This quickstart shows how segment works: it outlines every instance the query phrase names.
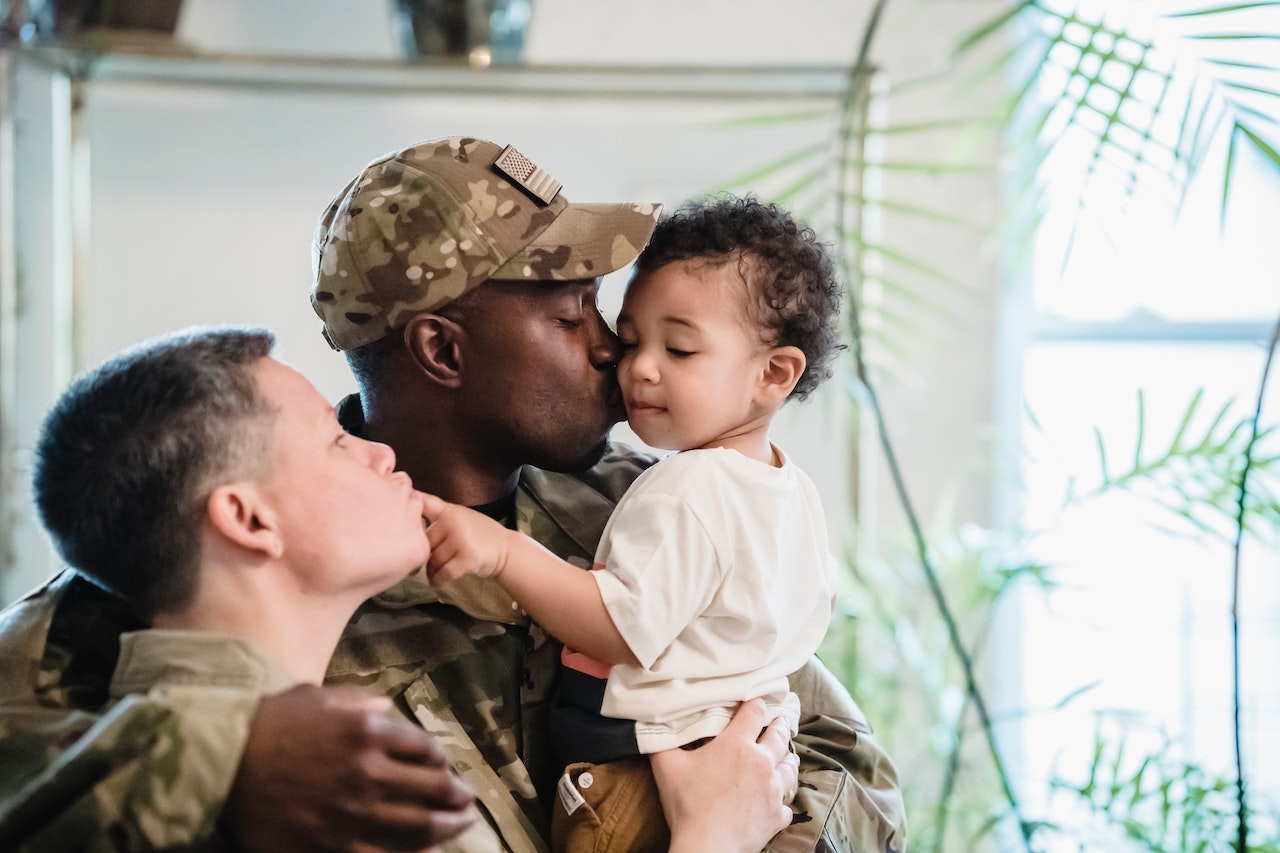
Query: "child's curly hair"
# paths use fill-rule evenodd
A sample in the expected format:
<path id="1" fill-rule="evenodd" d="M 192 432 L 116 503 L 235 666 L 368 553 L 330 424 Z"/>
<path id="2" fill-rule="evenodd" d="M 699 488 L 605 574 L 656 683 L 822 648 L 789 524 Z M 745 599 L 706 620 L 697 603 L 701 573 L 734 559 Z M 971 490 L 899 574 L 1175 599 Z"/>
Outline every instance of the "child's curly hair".
<path id="1" fill-rule="evenodd" d="M 806 356 L 806 367 L 791 395 L 802 400 L 831 375 L 834 356 L 845 347 L 838 342 L 837 322 L 842 299 L 830 254 L 811 228 L 797 223 L 790 213 L 773 204 L 762 203 L 754 197 L 721 197 L 687 202 L 658 224 L 649 242 L 634 264 L 636 275 L 679 261 L 703 262 L 716 267 L 736 261 L 741 276 L 756 298 L 748 303 L 750 317 L 759 322 L 768 346 L 797 346 Z"/>

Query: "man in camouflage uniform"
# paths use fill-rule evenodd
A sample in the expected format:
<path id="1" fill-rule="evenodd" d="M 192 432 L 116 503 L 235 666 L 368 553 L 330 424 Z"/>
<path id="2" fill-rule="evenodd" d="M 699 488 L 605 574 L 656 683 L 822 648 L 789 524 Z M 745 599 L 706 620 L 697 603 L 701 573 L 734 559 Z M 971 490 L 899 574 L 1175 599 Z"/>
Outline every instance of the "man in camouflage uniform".
<path id="1" fill-rule="evenodd" d="M 394 447 L 401 466 L 421 489 L 479 508 L 536 538 L 561 557 L 588 566 L 613 504 L 651 459 L 607 444 L 607 431 L 623 414 L 612 371 L 618 344 L 595 308 L 599 277 L 630 262 L 644 244 L 659 211 L 655 205 L 580 205 L 567 202 L 557 183 L 520 154 L 478 139 L 452 138 L 419 145 L 371 163 L 334 201 L 322 217 L 315 247 L 316 279 L 311 298 L 331 345 L 346 352 L 361 394 L 344 402 L 340 414 L 349 431 Z M 419 574 L 358 610 L 331 662 L 327 681 L 394 697 L 398 708 L 440 739 L 456 770 L 476 791 L 481 812 L 508 851 L 545 850 L 547 817 L 556 775 L 547 738 L 547 710 L 558 666 L 559 646 L 494 590 L 462 587 L 444 599 Z M 242 748 L 228 743 L 226 766 L 210 769 L 231 789 L 224 820 L 243 844 L 264 848 L 285 837 L 336 841 L 378 830 L 361 803 L 380 805 L 386 790 L 350 752 L 366 753 L 371 742 L 354 714 L 317 690 L 289 692 L 260 704 Z M 92 714 L 102 686 L 92 676 L 115 657 L 114 638 L 130 617 L 102 595 L 65 576 L 21 607 L 0 630 L 6 656 L 0 690 L 45 707 L 26 720 L 18 752 L 44 775 L 18 792 L 0 788 L 0 843 L 9 813 L 57 805 L 57 749 L 120 751 L 122 737 L 96 742 Z M 770 849 L 898 850 L 904 845 L 904 818 L 895 771 L 845 690 L 815 661 L 791 679 L 806 714 L 794 744 L 803 763 L 794 823 Z M 109 822 L 119 796 L 102 780 L 75 780 L 98 806 L 99 821 Z M 340 740 L 355 729 L 360 751 Z"/>

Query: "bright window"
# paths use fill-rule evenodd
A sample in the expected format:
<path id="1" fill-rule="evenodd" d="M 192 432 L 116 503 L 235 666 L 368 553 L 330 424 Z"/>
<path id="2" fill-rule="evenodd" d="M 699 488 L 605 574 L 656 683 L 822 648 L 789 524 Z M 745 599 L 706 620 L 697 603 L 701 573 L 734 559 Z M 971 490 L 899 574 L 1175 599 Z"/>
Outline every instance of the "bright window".
<path id="1" fill-rule="evenodd" d="M 1196 498 L 1222 479 L 1204 453 L 1179 456 L 1151 476 L 1133 475 L 1127 488 L 1104 488 L 1103 455 L 1110 481 L 1166 455 L 1185 419 L 1179 450 L 1228 435 L 1232 426 L 1253 416 L 1271 330 L 1280 309 L 1280 168 L 1252 150 L 1237 149 L 1225 217 L 1221 203 L 1228 133 L 1218 133 L 1180 208 L 1177 199 L 1179 124 L 1172 119 L 1193 94 L 1185 72 L 1196 57 L 1156 55 L 1154 45 L 1171 43 L 1148 3 L 1112 2 L 1059 9 L 1036 35 L 1052 42 L 1051 69 L 1043 78 L 1046 103 L 1057 103 L 1046 129 L 1056 144 L 1038 172 L 1046 194 L 1027 274 L 1015 291 L 1005 331 L 1011 359 L 1004 380 L 1017 389 L 1008 417 L 1020 438 L 1021 499 L 1014 520 L 1030 533 L 1032 557 L 1052 565 L 1057 585 L 1050 593 L 1024 592 L 1016 598 L 1021 647 L 1003 657 L 1027 715 L 1011 726 L 1010 762 L 1033 816 L 1047 813 L 1083 833 L 1061 849 L 1130 849 L 1076 798 L 1045 783 L 1054 778 L 1085 783 L 1095 761 L 1119 761 L 1121 778 L 1132 777 L 1144 756 L 1193 764 L 1234 781 L 1231 614 L 1233 524 L 1228 514 L 1182 498 L 1180 488 Z M 1245 541 L 1242 558 L 1240 625 L 1244 763 L 1256 810 L 1280 809 L 1280 687 L 1274 674 L 1280 657 L 1280 527 L 1273 511 Z M 1279 364 L 1266 390 L 1262 425 L 1280 425 Z M 1234 20 L 1241 32 L 1280 31 L 1275 9 Z M 1247 108 L 1280 121 L 1280 103 L 1248 97 Z M 1256 470 L 1250 482 L 1256 489 L 1275 488 L 1275 475 Z M 1257 453 L 1276 454 L 1274 436 Z"/>

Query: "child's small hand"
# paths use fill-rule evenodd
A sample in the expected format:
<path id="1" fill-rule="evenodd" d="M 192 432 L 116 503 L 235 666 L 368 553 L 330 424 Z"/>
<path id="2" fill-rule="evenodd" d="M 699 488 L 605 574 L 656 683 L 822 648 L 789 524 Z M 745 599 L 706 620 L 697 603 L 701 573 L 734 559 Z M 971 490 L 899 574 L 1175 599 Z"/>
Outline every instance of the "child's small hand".
<path id="1" fill-rule="evenodd" d="M 488 517 L 467 507 L 449 503 L 436 496 L 424 493 L 422 497 L 423 517 L 428 521 L 427 536 L 432 549 L 427 566 L 429 579 L 434 586 L 442 586 L 464 575 L 470 574 L 487 577 L 495 577 L 501 573 L 506 557 L 505 541 L 510 531 Z"/>

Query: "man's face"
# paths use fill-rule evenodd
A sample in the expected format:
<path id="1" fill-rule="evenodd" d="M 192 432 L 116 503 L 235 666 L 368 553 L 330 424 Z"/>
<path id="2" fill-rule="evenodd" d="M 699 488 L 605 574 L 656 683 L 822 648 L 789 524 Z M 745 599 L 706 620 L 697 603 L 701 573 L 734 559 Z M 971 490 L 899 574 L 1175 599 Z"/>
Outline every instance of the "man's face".
<path id="1" fill-rule="evenodd" d="M 265 359 L 256 367 L 259 391 L 277 410 L 268 462 L 257 483 L 276 519 L 284 541 L 285 555 L 296 568 L 300 584 L 310 593 L 325 595 L 350 591 L 363 593 L 361 599 L 388 588 L 430 556 L 421 513 L 421 500 L 406 474 L 394 471 L 395 457 L 390 447 L 351 436 L 339 426 L 334 410 L 301 373 L 273 359 Z"/>
<path id="2" fill-rule="evenodd" d="M 598 278 L 570 282 L 485 282 L 464 317 L 463 366 L 470 429 L 477 443 L 476 451 L 506 463 L 531 464 L 550 470 L 571 471 L 584 469 L 599 459 L 610 427 L 624 415 L 614 369 L 619 354 L 616 338 L 597 310 Z"/>

